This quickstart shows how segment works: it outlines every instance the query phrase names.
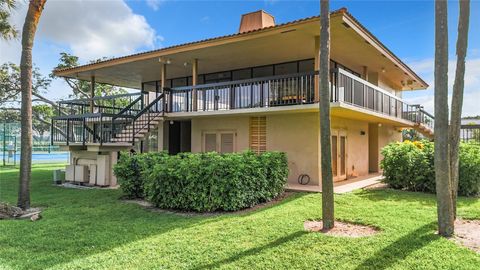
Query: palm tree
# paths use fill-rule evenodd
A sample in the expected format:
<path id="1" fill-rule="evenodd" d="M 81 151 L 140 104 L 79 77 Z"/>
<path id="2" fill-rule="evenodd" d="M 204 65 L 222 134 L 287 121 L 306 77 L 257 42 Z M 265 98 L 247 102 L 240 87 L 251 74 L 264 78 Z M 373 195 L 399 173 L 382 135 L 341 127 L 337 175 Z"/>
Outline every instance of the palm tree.
<path id="1" fill-rule="evenodd" d="M 11 25 L 9 21 L 10 15 L 11 10 L 15 8 L 15 1 L 13 0 L 0 0 L 0 38 L 6 40 L 17 38 L 18 34 L 18 32 L 13 25 Z"/>
<path id="2" fill-rule="evenodd" d="M 470 0 L 459 1 L 459 11 L 458 34 L 456 48 L 457 58 L 455 78 L 452 97 L 449 137 L 450 151 L 450 168 L 452 192 L 452 201 L 453 205 L 454 219 L 456 218 L 456 205 L 458 189 L 459 167 L 459 150 L 460 136 L 461 120 L 463 100 L 465 67 L 465 60 L 467 51 L 470 7 Z"/>
<path id="3" fill-rule="evenodd" d="M 21 151 L 20 168 L 19 187 L 18 206 L 24 210 L 30 208 L 30 191 L 32 144 L 32 51 L 35 35 L 39 20 L 47 0 L 30 0 L 30 1 L 23 28 L 22 35 L 22 49 L 20 65 L 21 73 L 21 129 Z"/>
<path id="4" fill-rule="evenodd" d="M 453 205 L 452 202 L 450 177 L 448 133 L 449 129 L 448 123 L 449 119 L 448 106 L 448 38 L 447 15 L 447 0 L 437 0 L 435 3 L 435 65 L 434 74 L 435 80 L 434 101 L 435 113 L 434 156 L 437 202 L 437 207 L 439 234 L 446 237 L 450 237 L 454 231 Z"/>
<path id="5" fill-rule="evenodd" d="M 325 231 L 334 227 L 334 206 L 333 183 L 332 167 L 331 146 L 330 121 L 330 107 L 329 84 L 329 73 L 330 45 L 330 23 L 329 0 L 320 0 L 320 75 L 319 100 L 320 124 L 321 163 L 322 187 L 322 218 L 323 228 Z"/>

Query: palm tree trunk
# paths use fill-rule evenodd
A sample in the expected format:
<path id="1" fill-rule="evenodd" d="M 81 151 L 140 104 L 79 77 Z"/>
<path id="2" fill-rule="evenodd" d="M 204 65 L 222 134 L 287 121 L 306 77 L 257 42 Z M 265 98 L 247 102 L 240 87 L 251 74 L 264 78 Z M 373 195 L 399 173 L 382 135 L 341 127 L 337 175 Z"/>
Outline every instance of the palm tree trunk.
<path id="1" fill-rule="evenodd" d="M 329 73 L 330 45 L 330 21 L 329 0 L 321 0 L 320 23 L 320 81 L 319 92 L 320 132 L 321 156 L 322 193 L 322 217 L 323 229 L 327 230 L 334 227 L 334 206 L 333 183 L 332 167 L 331 146 L 330 117 Z"/>
<path id="2" fill-rule="evenodd" d="M 31 167 L 32 143 L 32 51 L 36 29 L 45 4 L 46 0 L 31 0 L 29 6 L 25 20 L 22 33 L 22 50 L 20 66 L 21 86 L 21 96 L 22 100 L 21 109 L 21 148 L 20 171 L 19 183 L 18 206 L 24 210 L 30 208 L 30 189 Z"/>
<path id="3" fill-rule="evenodd" d="M 450 149 L 450 171 L 451 175 L 452 197 L 454 220 L 456 217 L 456 204 L 458 191 L 459 171 L 459 154 L 460 132 L 463 100 L 464 88 L 465 62 L 466 57 L 468 40 L 469 21 L 470 11 L 470 0 L 459 1 L 459 11 L 458 34 L 456 49 L 457 58 L 455 78 L 452 97 L 449 137 Z"/>
<path id="4" fill-rule="evenodd" d="M 439 234 L 446 237 L 450 237 L 454 232 L 452 196 L 450 181 L 450 173 L 448 135 L 448 119 L 449 115 L 448 110 L 448 38 L 447 15 L 447 4 L 446 0 L 437 0 L 435 3 L 435 68 L 434 72 L 435 82 L 435 91 L 434 95 L 435 109 L 434 159 L 437 202 L 437 207 Z"/>

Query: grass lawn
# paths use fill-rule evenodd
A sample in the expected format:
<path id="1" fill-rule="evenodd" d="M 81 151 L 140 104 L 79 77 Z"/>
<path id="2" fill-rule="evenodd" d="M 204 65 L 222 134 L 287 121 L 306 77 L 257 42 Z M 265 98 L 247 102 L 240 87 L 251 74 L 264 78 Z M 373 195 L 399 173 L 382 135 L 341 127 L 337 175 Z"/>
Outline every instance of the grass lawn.
<path id="1" fill-rule="evenodd" d="M 436 225 L 436 212 L 435 199 L 433 195 L 388 190 L 380 191 L 364 191 L 335 196 L 336 218 L 377 226 L 382 230 L 379 234 L 366 238 L 339 238 L 303 231 L 304 220 L 321 218 L 321 194 L 298 193 L 275 205 L 252 212 L 217 216 L 204 216 L 186 217 L 173 214 L 149 212 L 137 205 L 125 203 L 119 200 L 121 190 L 83 190 L 59 188 L 51 185 L 53 165 L 38 165 L 33 168 L 32 198 L 33 206 L 45 207 L 41 221 L 17 220 L 0 221 L 0 269 L 180 269 L 240 268 L 247 269 L 425 269 L 480 269 L 480 255 L 435 235 Z M 16 202 L 18 168 L 0 168 L 0 201 Z M 459 215 L 465 218 L 480 218 L 480 200 L 460 198 Z"/>

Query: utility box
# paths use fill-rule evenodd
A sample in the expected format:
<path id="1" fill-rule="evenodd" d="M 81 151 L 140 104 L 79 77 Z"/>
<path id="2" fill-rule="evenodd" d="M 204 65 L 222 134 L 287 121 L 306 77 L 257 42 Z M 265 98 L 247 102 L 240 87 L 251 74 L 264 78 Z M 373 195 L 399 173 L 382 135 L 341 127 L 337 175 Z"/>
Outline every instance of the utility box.
<path id="1" fill-rule="evenodd" d="M 89 164 L 89 184 L 92 185 L 96 185 L 97 183 L 97 166 L 95 164 L 91 164 L 90 166 Z"/>
<path id="2" fill-rule="evenodd" d="M 74 177 L 75 171 L 75 165 L 67 165 L 65 171 L 65 180 L 71 182 L 73 182 L 75 179 L 75 175 Z"/>
<path id="3" fill-rule="evenodd" d="M 76 165 L 75 168 L 75 176 L 74 181 L 77 182 L 88 183 L 89 181 L 89 173 L 88 166 L 80 165 Z"/>
<path id="4" fill-rule="evenodd" d="M 67 165 L 66 168 L 65 175 L 65 179 L 66 181 L 75 182 L 83 182 L 81 183 L 89 182 L 89 171 L 87 166 L 81 165 Z"/>
<path id="5" fill-rule="evenodd" d="M 98 155 L 97 158 L 96 170 L 96 185 L 101 186 L 106 186 L 110 185 L 110 169 L 111 171 L 110 164 L 110 155 Z"/>
<path id="6" fill-rule="evenodd" d="M 54 170 L 53 175 L 53 183 L 56 184 L 61 184 L 64 180 L 65 182 L 65 170 L 57 169 L 59 170 Z"/>

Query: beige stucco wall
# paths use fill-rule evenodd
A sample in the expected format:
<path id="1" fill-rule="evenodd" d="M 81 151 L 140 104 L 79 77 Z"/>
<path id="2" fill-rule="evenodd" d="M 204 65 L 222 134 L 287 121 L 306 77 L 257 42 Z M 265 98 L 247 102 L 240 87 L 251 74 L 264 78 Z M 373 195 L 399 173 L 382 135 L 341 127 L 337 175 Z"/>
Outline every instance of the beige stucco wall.
<path id="1" fill-rule="evenodd" d="M 379 159 L 379 163 L 383 158 L 382 154 L 381 156 L 381 151 L 384 146 L 391 142 L 400 141 L 402 140 L 402 134 L 394 126 L 390 125 L 382 124 L 378 129 L 378 139 Z"/>
<path id="2" fill-rule="evenodd" d="M 247 150 L 249 147 L 249 116 L 237 116 L 233 117 L 221 116 L 214 116 L 216 117 L 202 118 L 193 118 L 191 121 L 191 152 L 202 152 L 202 133 L 206 131 L 230 131 L 232 130 L 236 132 L 236 150 L 239 151 Z"/>
<path id="3" fill-rule="evenodd" d="M 308 174 L 311 178 L 310 185 L 321 185 L 319 132 L 319 112 L 298 113 L 272 114 L 266 116 L 267 146 L 267 151 L 281 151 L 287 154 L 289 165 L 289 183 L 296 184 L 299 174 Z M 371 168 L 369 150 L 371 143 L 376 143 L 376 160 L 381 159 L 379 152 L 383 146 L 392 141 L 401 140 L 401 134 L 392 125 L 383 125 L 379 127 L 376 122 L 371 125 L 377 129 L 373 139 L 369 139 L 369 122 L 336 117 L 332 117 L 331 122 L 332 130 L 347 132 L 347 177 L 351 178 L 368 174 Z M 196 118 L 192 119 L 192 152 L 202 152 L 202 133 L 206 131 L 234 130 L 236 134 L 236 152 L 249 149 L 249 116 L 218 116 L 214 117 Z"/>
<path id="4" fill-rule="evenodd" d="M 331 126 L 332 130 L 343 130 L 347 132 L 347 177 L 353 177 L 368 174 L 369 169 L 368 158 L 369 147 L 368 146 L 368 123 L 361 121 L 336 117 L 331 119 Z"/>
<path id="5" fill-rule="evenodd" d="M 267 116 L 267 151 L 281 151 L 286 153 L 288 159 L 290 172 L 289 177 L 289 183 L 298 183 L 298 178 L 300 174 L 308 174 L 310 177 L 310 184 L 315 185 L 319 185 L 320 181 L 319 159 L 320 155 L 319 150 L 319 113 L 302 113 L 273 115 Z"/>

